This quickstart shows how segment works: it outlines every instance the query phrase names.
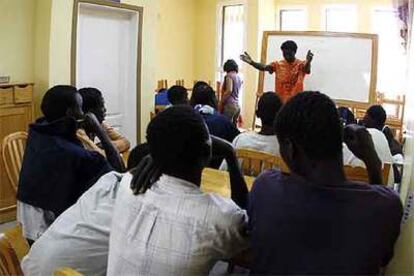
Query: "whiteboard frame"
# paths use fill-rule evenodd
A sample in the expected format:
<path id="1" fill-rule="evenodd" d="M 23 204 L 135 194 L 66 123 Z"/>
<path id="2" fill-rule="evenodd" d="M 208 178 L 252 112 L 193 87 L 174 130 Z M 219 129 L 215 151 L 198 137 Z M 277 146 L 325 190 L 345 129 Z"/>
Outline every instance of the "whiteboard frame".
<path id="1" fill-rule="evenodd" d="M 370 39 L 372 43 L 371 75 L 369 93 L 369 98 L 368 102 L 360 102 L 348 100 L 339 100 L 333 99 L 337 105 L 348 106 L 352 106 L 358 108 L 366 108 L 372 104 L 376 103 L 376 93 L 377 73 L 378 51 L 378 34 L 354 33 L 326 32 L 308 31 L 303 32 L 297 31 L 264 31 L 262 40 L 261 61 L 262 64 L 267 64 L 267 57 L 268 41 L 269 37 L 274 36 L 310 36 L 333 37 L 346 37 L 357 38 Z M 256 107 L 257 105 L 258 97 L 263 94 L 264 84 L 265 72 L 261 71 L 259 72 L 258 91 L 257 89 Z M 253 128 L 255 125 L 255 118 L 253 122 Z"/>

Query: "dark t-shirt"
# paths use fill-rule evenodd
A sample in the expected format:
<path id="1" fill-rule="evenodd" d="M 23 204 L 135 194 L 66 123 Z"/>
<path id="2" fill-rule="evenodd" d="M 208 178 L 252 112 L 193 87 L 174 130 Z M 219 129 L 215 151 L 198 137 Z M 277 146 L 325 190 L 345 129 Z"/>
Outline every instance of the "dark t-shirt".
<path id="1" fill-rule="evenodd" d="M 291 176 L 285 175 L 278 171 L 273 170 L 264 172 L 256 180 L 250 193 L 248 213 L 252 238 L 252 246 L 254 257 L 252 269 L 252 273 L 292 274 L 370 274 L 379 272 L 379 268 L 386 265 L 393 256 L 393 246 L 399 234 L 402 211 L 402 204 L 397 194 L 385 187 L 349 182 L 339 186 L 319 186 L 308 182 L 297 176 Z"/>

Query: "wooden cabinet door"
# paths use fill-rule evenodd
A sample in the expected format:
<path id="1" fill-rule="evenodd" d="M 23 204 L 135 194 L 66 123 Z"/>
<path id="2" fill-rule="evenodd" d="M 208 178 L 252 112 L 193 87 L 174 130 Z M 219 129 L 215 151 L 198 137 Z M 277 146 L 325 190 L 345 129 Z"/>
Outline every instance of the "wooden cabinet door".
<path id="1" fill-rule="evenodd" d="M 3 139 L 3 138 L 9 134 L 19 131 L 27 131 L 29 123 L 32 121 L 32 111 L 30 105 L 25 105 L 21 106 L 0 107 L 0 143 Z M 3 161 L 0 157 L 0 208 L 7 207 L 11 206 L 16 204 L 16 200 L 15 193 L 7 176 Z M 15 211 L 3 214 L 0 214 L 0 223 L 16 219 L 15 215 Z"/>

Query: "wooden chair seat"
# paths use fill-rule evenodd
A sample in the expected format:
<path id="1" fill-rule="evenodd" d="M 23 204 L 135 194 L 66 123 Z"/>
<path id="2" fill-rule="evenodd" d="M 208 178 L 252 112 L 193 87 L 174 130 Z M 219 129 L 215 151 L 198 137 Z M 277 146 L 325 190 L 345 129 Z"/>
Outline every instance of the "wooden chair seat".
<path id="1" fill-rule="evenodd" d="M 19 223 L 16 227 L 11 228 L 0 234 L 0 275 L 23 275 L 22 271 L 20 267 L 20 263 L 24 256 L 28 254 L 29 250 L 29 245 L 26 240 L 23 236 L 22 232 L 22 228 Z"/>
<path id="2" fill-rule="evenodd" d="M 52 274 L 55 276 L 81 276 L 84 275 L 71 268 L 67 267 L 63 267 L 58 269 Z"/>

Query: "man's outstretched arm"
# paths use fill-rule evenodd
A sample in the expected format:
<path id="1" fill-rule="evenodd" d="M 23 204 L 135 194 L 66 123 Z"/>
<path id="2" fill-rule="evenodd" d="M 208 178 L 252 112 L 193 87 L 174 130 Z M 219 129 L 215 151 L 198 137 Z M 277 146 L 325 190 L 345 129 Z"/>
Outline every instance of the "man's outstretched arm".
<path id="1" fill-rule="evenodd" d="M 249 64 L 255 68 L 261 71 L 266 71 L 270 73 L 271 75 L 274 71 L 273 66 L 269 64 L 270 65 L 263 64 L 253 61 L 253 60 L 247 52 L 244 52 L 244 54 L 241 54 L 240 57 L 241 60 Z"/>

